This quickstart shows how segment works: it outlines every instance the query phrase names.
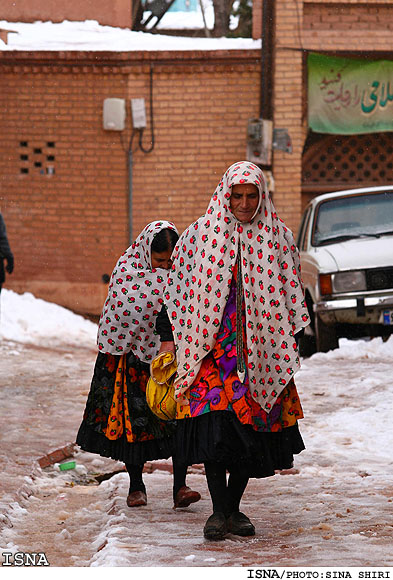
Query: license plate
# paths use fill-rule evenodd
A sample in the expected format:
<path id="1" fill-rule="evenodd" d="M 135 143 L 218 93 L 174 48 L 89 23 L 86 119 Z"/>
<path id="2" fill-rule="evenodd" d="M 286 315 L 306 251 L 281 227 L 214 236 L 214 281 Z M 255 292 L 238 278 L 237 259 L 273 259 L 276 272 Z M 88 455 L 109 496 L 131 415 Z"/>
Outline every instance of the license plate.
<path id="1" fill-rule="evenodd" d="M 386 325 L 393 325 L 393 310 L 384 310 L 383 313 L 383 324 Z"/>

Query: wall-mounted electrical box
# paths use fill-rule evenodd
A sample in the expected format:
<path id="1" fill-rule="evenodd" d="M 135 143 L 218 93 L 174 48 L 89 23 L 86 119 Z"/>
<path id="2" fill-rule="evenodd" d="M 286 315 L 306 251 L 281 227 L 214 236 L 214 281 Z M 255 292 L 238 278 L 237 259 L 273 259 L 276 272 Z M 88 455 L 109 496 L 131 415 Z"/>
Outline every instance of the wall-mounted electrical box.
<path id="1" fill-rule="evenodd" d="M 131 99 L 131 103 L 132 121 L 134 129 L 142 129 L 146 128 L 146 121 L 145 102 L 144 98 L 135 98 Z"/>
<path id="2" fill-rule="evenodd" d="M 282 128 L 275 128 L 273 131 L 273 141 L 272 145 L 273 149 L 284 151 L 288 153 L 292 153 L 292 143 L 291 138 L 287 129 Z"/>
<path id="3" fill-rule="evenodd" d="M 126 111 L 125 100 L 117 98 L 108 98 L 104 100 L 103 111 L 103 127 L 105 130 L 120 131 L 124 130 L 125 126 Z"/>
<path id="4" fill-rule="evenodd" d="M 271 165 L 272 149 L 273 121 L 256 118 L 248 120 L 247 133 L 247 159 L 255 163 L 265 165 Z"/>

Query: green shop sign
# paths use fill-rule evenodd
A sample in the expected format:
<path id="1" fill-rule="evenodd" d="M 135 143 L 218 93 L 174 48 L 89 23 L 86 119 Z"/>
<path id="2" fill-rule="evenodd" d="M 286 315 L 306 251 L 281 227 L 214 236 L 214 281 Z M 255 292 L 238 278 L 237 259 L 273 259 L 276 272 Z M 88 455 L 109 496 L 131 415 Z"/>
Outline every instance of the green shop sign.
<path id="1" fill-rule="evenodd" d="M 370 62 L 363 60 L 356 60 L 310 53 L 308 57 L 308 123 L 310 128 L 316 132 L 334 134 L 361 134 L 374 132 L 393 131 L 393 62 L 384 60 Z"/>

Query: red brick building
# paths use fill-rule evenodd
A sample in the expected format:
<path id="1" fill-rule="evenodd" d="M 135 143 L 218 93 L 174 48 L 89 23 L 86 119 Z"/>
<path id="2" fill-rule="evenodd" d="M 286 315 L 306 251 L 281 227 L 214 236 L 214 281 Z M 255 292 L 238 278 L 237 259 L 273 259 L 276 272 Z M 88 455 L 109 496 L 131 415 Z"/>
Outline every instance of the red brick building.
<path id="1" fill-rule="evenodd" d="M 148 154 L 137 148 L 133 156 L 132 185 L 132 228 L 135 235 L 149 222 L 157 218 L 174 220 L 180 232 L 206 210 L 207 204 L 224 170 L 234 161 L 245 157 L 245 135 L 248 117 L 259 114 L 259 51 L 237 51 L 108 53 L 0 52 L 0 202 L 15 260 L 15 271 L 7 280 L 7 287 L 20 292 L 26 291 L 81 312 L 99 313 L 107 290 L 101 276 L 111 273 L 117 258 L 129 244 L 128 227 L 129 188 L 126 151 L 131 133 L 129 103 L 125 130 L 121 132 L 103 130 L 103 104 L 105 98 L 146 98 L 148 127 L 143 138 L 143 148 L 149 149 L 151 142 L 149 103 L 150 99 L 150 72 L 152 67 L 154 137 L 154 149 Z"/>
<path id="2" fill-rule="evenodd" d="M 149 105 L 151 69 L 153 92 L 154 148 L 149 154 L 137 148 L 133 156 L 132 187 L 132 229 L 135 236 L 147 222 L 157 218 L 174 220 L 180 231 L 205 211 L 210 196 L 227 165 L 246 156 L 246 131 L 248 118 L 260 116 L 261 96 L 261 51 L 255 50 L 109 53 L 85 52 L 0 52 L 0 203 L 16 262 L 15 273 L 7 278 L 7 287 L 19 292 L 28 291 L 81 312 L 99 314 L 106 291 L 102 276 L 110 273 L 118 256 L 128 246 L 129 204 L 130 195 L 126 151 L 131 133 L 129 102 L 131 98 L 146 98 L 149 125 L 142 140 L 148 150 L 151 141 Z M 286 128 L 292 140 L 292 153 L 274 149 L 271 169 L 274 177 L 274 201 L 280 215 L 295 232 L 306 199 L 323 191 L 363 184 L 379 184 L 393 179 L 391 167 L 392 133 L 351 136 L 311 134 L 308 125 L 307 92 L 307 56 L 312 51 L 357 58 L 393 60 L 393 2 L 376 0 L 337 1 L 321 0 L 275 0 L 272 78 L 272 103 L 274 128 Z M 102 125 L 103 100 L 110 97 L 125 99 L 128 104 L 126 127 L 123 132 L 105 131 Z M 259 39 L 262 29 L 262 0 L 254 0 L 253 36 Z M 369 173 L 358 168 L 360 164 L 376 165 Z M 366 160 L 372 150 L 373 163 Z"/>
<path id="3" fill-rule="evenodd" d="M 44 21 L 61 22 L 64 20 L 74 21 L 95 20 L 102 24 L 117 27 L 131 27 L 131 21 L 132 1 L 124 0 L 112 0 L 109 2 L 106 0 L 67 0 L 67 2 L 60 2 L 56 0 L 1 0 L 0 7 L 0 20 L 5 20 L 9 22 L 25 22 Z"/>
<path id="4" fill-rule="evenodd" d="M 316 135 L 309 132 L 308 121 L 307 82 L 307 61 L 309 53 L 314 52 L 370 61 L 382 59 L 393 60 L 393 0 L 276 0 L 274 19 L 274 48 L 273 93 L 274 127 L 286 128 L 292 140 L 293 154 L 275 150 L 273 154 L 273 172 L 275 179 L 275 203 L 285 214 L 291 225 L 295 223 L 301 207 L 312 197 L 319 193 L 364 185 L 380 185 L 393 181 L 393 173 L 391 161 L 393 150 L 393 133 L 348 136 L 336 135 Z M 263 0 L 253 0 L 253 37 L 261 37 Z"/>

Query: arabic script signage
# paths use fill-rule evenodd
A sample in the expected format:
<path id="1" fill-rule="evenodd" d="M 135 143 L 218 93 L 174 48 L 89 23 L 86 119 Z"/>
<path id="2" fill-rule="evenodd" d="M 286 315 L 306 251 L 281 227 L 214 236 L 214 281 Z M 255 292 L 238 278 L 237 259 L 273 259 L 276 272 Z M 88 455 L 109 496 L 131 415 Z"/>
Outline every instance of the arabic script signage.
<path id="1" fill-rule="evenodd" d="M 323 55 L 312 53 L 308 56 L 308 123 L 310 128 L 316 132 L 335 134 L 357 134 L 388 131 L 393 131 L 393 62 L 384 60 L 371 62 Z"/>

